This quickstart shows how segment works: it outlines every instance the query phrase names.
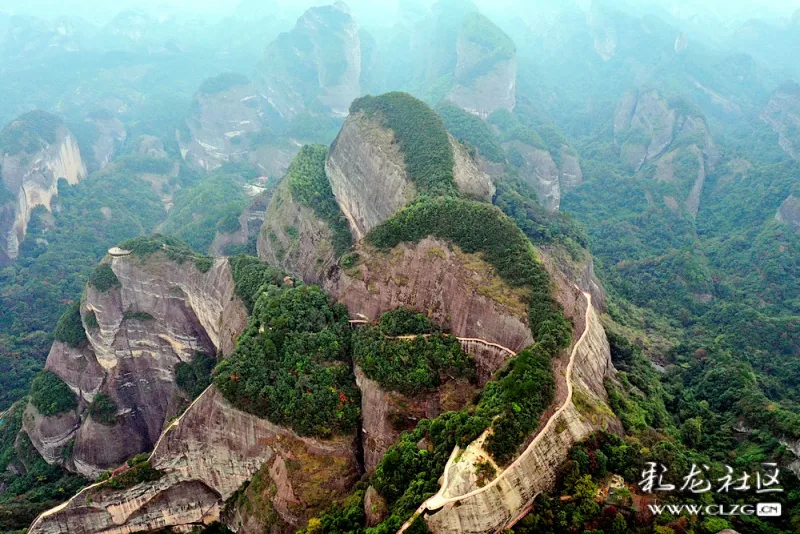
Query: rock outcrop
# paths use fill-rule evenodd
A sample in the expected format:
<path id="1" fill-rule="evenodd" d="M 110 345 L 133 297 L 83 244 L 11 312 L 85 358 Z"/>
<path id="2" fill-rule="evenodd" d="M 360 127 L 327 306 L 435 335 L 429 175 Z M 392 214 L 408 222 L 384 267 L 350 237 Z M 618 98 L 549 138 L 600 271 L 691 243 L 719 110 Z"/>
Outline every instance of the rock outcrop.
<path id="1" fill-rule="evenodd" d="M 476 388 L 466 380 L 448 380 L 432 393 L 427 393 L 418 397 L 410 397 L 397 392 L 384 390 L 376 381 L 370 379 L 356 366 L 355 370 L 356 382 L 361 392 L 362 414 L 362 445 L 364 456 L 364 468 L 368 472 L 372 471 L 378 464 L 388 448 L 398 440 L 402 432 L 413 430 L 419 420 L 425 418 L 432 419 L 444 412 L 452 410 L 459 410 L 470 402 Z"/>
<path id="2" fill-rule="evenodd" d="M 448 326 L 451 333 L 459 337 L 486 339 L 516 352 L 531 344 L 533 340 L 528 326 L 526 296 L 523 290 L 511 288 L 496 273 L 492 267 L 475 254 L 468 254 L 441 240 L 428 237 L 416 244 L 402 244 L 386 252 L 376 250 L 361 242 L 355 250 L 359 258 L 356 264 L 346 268 L 339 267 L 333 268 L 322 286 L 339 301 L 347 306 L 352 316 L 362 315 L 370 319 L 376 319 L 385 312 L 407 306 L 425 313 L 436 323 Z M 503 361 L 483 361 L 476 357 L 479 377 L 490 376 Z"/>
<path id="3" fill-rule="evenodd" d="M 278 265 L 287 271 L 296 274 L 307 283 L 315 284 L 320 282 L 324 273 L 335 263 L 335 252 L 332 244 L 333 234 L 328 224 L 319 218 L 312 209 L 294 200 L 288 181 L 284 180 L 273 195 L 266 212 L 263 225 L 258 233 L 257 248 L 259 257 L 274 265 Z"/>
<path id="4" fill-rule="evenodd" d="M 350 103 L 360 95 L 361 58 L 359 28 L 343 2 L 311 8 L 300 17 L 292 31 L 281 34 L 266 48 L 265 57 L 252 82 L 240 75 L 227 74 L 206 80 L 195 97 L 184 131 L 177 133 L 183 158 L 196 170 L 213 171 L 228 161 L 247 161 L 271 177 L 281 177 L 306 137 L 319 140 L 319 132 L 307 132 L 308 128 L 291 128 L 292 120 L 310 117 L 343 117 L 347 115 Z"/>
<path id="5" fill-rule="evenodd" d="M 140 483 L 128 488 L 116 489 L 106 483 L 96 484 L 85 489 L 60 507 L 46 512 L 35 521 L 29 532 L 40 534 L 106 532 L 111 534 L 150 531 L 171 527 L 183 531 L 218 520 L 225 502 L 241 488 L 228 520 L 240 532 L 290 532 L 303 525 L 308 518 L 344 495 L 359 474 L 353 436 L 330 440 L 318 440 L 300 437 L 286 429 L 233 407 L 211 386 L 187 410 L 183 415 L 166 429 L 148 462 L 162 474 L 157 481 Z"/>
<path id="6" fill-rule="evenodd" d="M 205 89 L 201 88 L 194 98 L 191 111 L 186 120 L 186 132 L 180 133 L 179 142 L 183 158 L 194 168 L 207 171 L 217 170 L 224 162 L 246 160 L 252 145 L 249 136 L 267 126 L 262 115 L 260 97 L 251 83 L 245 77 L 239 78 L 231 76 L 227 82 Z"/>
<path id="7" fill-rule="evenodd" d="M 800 231 L 800 197 L 793 195 L 789 195 L 781 204 L 776 214 L 776 218 L 777 220 L 786 224 L 796 231 Z"/>
<path id="8" fill-rule="evenodd" d="M 596 430 L 603 428 L 619 431 L 622 427 L 608 407 L 604 379 L 613 375 L 609 345 L 596 313 L 587 309 L 587 301 L 577 289 L 559 283 L 558 299 L 572 320 L 578 320 L 572 352 L 564 373 L 556 373 L 557 378 L 572 381 L 571 393 L 560 386 L 557 401 L 560 407 L 516 460 L 486 484 L 478 484 L 475 463 L 489 459 L 482 447 L 483 438 L 479 438 L 463 451 L 456 450 L 447 465 L 441 492 L 430 501 L 430 508 L 424 518 L 432 532 L 472 533 L 498 531 L 511 526 L 527 512 L 536 495 L 553 487 L 559 468 L 567 458 L 572 445 Z"/>
<path id="9" fill-rule="evenodd" d="M 454 157 L 454 166 L 453 170 L 454 180 L 460 192 L 466 196 L 476 200 L 487 202 L 491 202 L 496 190 L 491 178 L 482 168 L 482 164 L 474 160 L 465 147 L 454 138 L 448 134 L 453 151 Z"/>
<path id="10" fill-rule="evenodd" d="M 788 81 L 775 90 L 767 104 L 760 114 L 760 118 L 769 125 L 779 136 L 778 142 L 781 148 L 793 159 L 800 160 L 800 85 L 792 81 Z"/>
<path id="11" fill-rule="evenodd" d="M 704 119 L 699 113 L 681 101 L 669 101 L 663 98 L 654 89 L 640 93 L 633 91 L 626 92 L 616 110 L 614 117 L 614 131 L 615 139 L 620 148 L 620 154 L 623 164 L 633 170 L 639 170 L 644 163 L 651 161 L 663 154 L 674 141 L 686 139 L 701 149 L 708 160 L 715 164 L 719 155 Z"/>
<path id="12" fill-rule="evenodd" d="M 264 63 L 260 66 L 256 81 L 259 93 L 265 98 L 272 112 L 284 119 L 289 119 L 308 110 L 342 117 L 346 116 L 351 102 L 360 95 L 361 53 L 359 29 L 346 4 L 340 1 L 331 5 L 309 8 L 298 20 L 291 32 L 283 33 L 267 47 Z"/>
<path id="13" fill-rule="evenodd" d="M 368 117 L 361 111 L 348 117 L 331 147 L 325 166 L 325 170 L 340 208 L 350 222 L 356 238 L 360 239 L 372 228 L 393 214 L 417 196 L 417 191 L 406 170 L 403 154 L 391 130 L 387 130 L 374 119 Z"/>
<path id="14" fill-rule="evenodd" d="M 246 325 L 247 313 L 235 292 L 231 271 L 226 259 L 216 259 L 207 272 L 201 272 L 191 259 L 178 263 L 157 252 L 143 259 L 135 255 L 111 256 L 107 261 L 120 284 L 103 292 L 90 284 L 81 305 L 82 318 L 88 342 L 75 349 L 57 340 L 53 345 L 45 367 L 59 376 L 79 397 L 80 405 L 77 413 L 69 420 L 73 427 L 70 433 L 64 416 L 46 417 L 30 412 L 31 417 L 24 420 L 24 426 L 36 448 L 48 462 L 61 464 L 91 479 L 108 468 L 116 467 L 135 454 L 151 449 L 161 433 L 166 421 L 177 414 L 185 402 L 185 395 L 175 383 L 175 368 L 178 363 L 192 361 L 198 352 L 210 355 L 230 353 L 236 338 Z M 88 405 L 99 392 L 108 396 L 116 406 L 116 413 L 112 423 L 95 420 L 87 411 Z M 69 445 L 72 453 L 62 454 Z"/>
<path id="15" fill-rule="evenodd" d="M 110 114 L 102 113 L 97 113 L 91 115 L 85 119 L 86 124 L 92 129 L 94 133 L 90 148 L 91 153 L 87 156 L 87 168 L 91 171 L 103 169 L 119 151 L 119 150 L 125 142 L 127 137 L 127 131 L 122 121 Z"/>
<path id="16" fill-rule="evenodd" d="M 477 13 L 470 13 L 465 18 L 456 42 L 456 52 L 455 83 L 446 98 L 460 107 L 485 119 L 493 112 L 499 109 L 513 110 L 516 103 L 516 80 L 517 68 L 516 47 L 509 37 L 501 30 L 485 17 Z"/>
<path id="17" fill-rule="evenodd" d="M 258 237 L 266 216 L 268 206 L 272 197 L 272 189 L 258 193 L 252 197 L 248 206 L 239 217 L 239 229 L 232 232 L 222 232 L 218 230 L 208 250 L 209 254 L 216 256 L 226 255 L 230 254 L 230 246 L 244 246 L 251 247 L 255 241 L 257 250 Z"/>
<path id="18" fill-rule="evenodd" d="M 40 111 L 34 111 L 22 116 L 5 127 L 0 135 L 0 157 L 2 182 L 0 186 L 0 262 L 12 260 L 18 256 L 19 246 L 25 236 L 33 207 L 41 205 L 50 210 L 52 198 L 58 194 L 58 178 L 64 178 L 70 184 L 77 183 L 88 174 L 76 139 L 59 118 Z"/>
<path id="19" fill-rule="evenodd" d="M 719 159 L 719 153 L 702 114 L 684 100 L 665 100 L 654 90 L 638 93 L 630 91 L 625 94 L 615 113 L 614 120 L 615 141 L 620 148 L 620 157 L 623 164 L 630 169 L 648 175 L 662 184 L 672 184 L 662 191 L 664 204 L 673 211 L 684 210 L 693 218 L 698 212 L 706 176 L 713 172 Z"/>
<path id="20" fill-rule="evenodd" d="M 418 192 L 407 170 L 403 153 L 393 131 L 385 128 L 375 119 L 366 116 L 363 111 L 349 115 L 331 147 L 325 166 L 325 170 L 335 197 L 343 213 L 350 222 L 355 237 L 359 240 L 375 226 L 395 213 L 415 198 Z M 490 177 L 482 171 L 463 146 L 450 136 L 450 141 L 454 157 L 453 177 L 457 187 L 464 195 L 489 202 L 496 191 Z"/>

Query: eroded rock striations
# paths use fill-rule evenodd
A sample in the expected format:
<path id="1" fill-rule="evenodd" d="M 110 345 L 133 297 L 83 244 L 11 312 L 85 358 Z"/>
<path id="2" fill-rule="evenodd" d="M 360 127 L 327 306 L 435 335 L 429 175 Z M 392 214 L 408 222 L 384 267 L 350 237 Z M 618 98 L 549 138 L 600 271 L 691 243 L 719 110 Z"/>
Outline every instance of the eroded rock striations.
<path id="1" fill-rule="evenodd" d="M 300 203 L 293 198 L 288 181 L 284 180 L 274 194 L 267 209 L 263 224 L 258 235 L 257 248 L 259 257 L 274 265 L 279 265 L 286 270 L 299 276 L 307 283 L 319 283 L 323 275 L 334 263 L 336 259 L 332 242 L 333 234 L 328 224 L 317 216 L 312 209 Z"/>
<path id="2" fill-rule="evenodd" d="M 778 142 L 781 148 L 791 157 L 796 160 L 800 160 L 800 85 L 792 81 L 788 81 L 775 90 L 767 104 L 762 111 L 760 118 L 769 125 L 779 136 Z"/>
<path id="3" fill-rule="evenodd" d="M 19 247 L 25 236 L 33 207 L 41 205 L 50 210 L 52 198 L 58 194 L 58 178 L 63 178 L 70 184 L 77 184 L 87 173 L 77 141 L 60 119 L 44 112 L 34 111 L 22 116 L 5 127 L 0 135 L 0 158 L 2 182 L 0 186 L 0 262 L 12 260 L 18 256 Z"/>
<path id="4" fill-rule="evenodd" d="M 654 90 L 640 92 L 630 91 L 626 93 L 617 108 L 614 118 L 614 130 L 615 140 L 620 149 L 620 157 L 624 166 L 653 178 L 658 182 L 672 185 L 672 194 L 663 194 L 663 203 L 673 211 L 684 210 L 694 217 L 698 212 L 706 176 L 713 172 L 719 159 L 719 153 L 702 114 L 682 99 L 666 100 Z"/>
<path id="5" fill-rule="evenodd" d="M 157 481 L 140 483 L 129 488 L 117 489 L 101 483 L 87 488 L 59 508 L 46 512 L 31 526 L 30 533 L 54 534 L 64 532 L 88 533 L 93 532 L 120 533 L 151 531 L 167 527 L 188 531 L 194 526 L 206 524 L 219 519 L 224 503 L 239 489 L 260 497 L 258 510 L 236 508 L 228 519 L 238 532 L 292 532 L 332 500 L 343 497 L 359 473 L 352 436 L 328 440 L 318 440 L 300 437 L 286 429 L 233 407 L 211 386 L 189 408 L 186 413 L 165 431 L 150 458 L 150 465 L 162 474 Z M 262 479 L 258 487 L 242 485 L 254 477 Z"/>
<path id="6" fill-rule="evenodd" d="M 230 352 L 238 335 L 246 326 L 247 312 L 235 293 L 230 267 L 225 259 L 215 259 L 208 272 L 201 272 L 191 259 L 179 263 L 158 252 L 143 258 L 135 255 L 113 256 L 105 260 L 119 283 L 103 292 L 90 284 L 81 305 L 82 319 L 88 341 L 74 348 L 61 341 L 54 342 L 45 367 L 59 376 L 80 397 L 77 413 L 48 417 L 41 416 L 29 405 L 23 424 L 35 447 L 49 463 L 61 463 L 69 469 L 91 478 L 141 452 L 150 450 L 160 435 L 167 420 L 177 414 L 185 402 L 185 395 L 175 383 L 175 367 L 180 362 L 191 362 L 199 352 L 211 356 Z M 86 409 L 99 393 L 109 396 L 117 408 L 111 421 L 97 421 Z"/>

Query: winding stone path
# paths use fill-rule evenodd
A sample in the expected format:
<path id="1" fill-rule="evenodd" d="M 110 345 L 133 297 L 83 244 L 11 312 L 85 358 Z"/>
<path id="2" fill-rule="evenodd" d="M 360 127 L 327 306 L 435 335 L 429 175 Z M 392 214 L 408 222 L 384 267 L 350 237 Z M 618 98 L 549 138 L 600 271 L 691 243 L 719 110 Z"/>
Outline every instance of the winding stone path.
<path id="1" fill-rule="evenodd" d="M 458 445 L 453 450 L 444 469 L 443 480 L 438 492 L 421 504 L 411 517 L 402 525 L 397 534 L 401 534 L 412 524 L 414 520 L 427 510 L 438 510 L 446 504 L 468 498 L 486 491 L 497 484 L 532 451 L 538 442 L 547 432 L 557 419 L 571 404 L 573 395 L 572 372 L 577 351 L 583 343 L 589 332 L 589 323 L 592 312 L 591 294 L 581 290 L 586 299 L 586 308 L 584 329 L 583 333 L 573 347 L 567 367 L 565 377 L 567 388 L 567 395 L 563 403 L 550 417 L 543 428 L 537 434 L 522 454 L 511 464 L 491 481 L 482 487 L 464 494 L 447 498 L 443 496 L 448 486 L 448 480 L 450 467 L 460 451 Z"/>

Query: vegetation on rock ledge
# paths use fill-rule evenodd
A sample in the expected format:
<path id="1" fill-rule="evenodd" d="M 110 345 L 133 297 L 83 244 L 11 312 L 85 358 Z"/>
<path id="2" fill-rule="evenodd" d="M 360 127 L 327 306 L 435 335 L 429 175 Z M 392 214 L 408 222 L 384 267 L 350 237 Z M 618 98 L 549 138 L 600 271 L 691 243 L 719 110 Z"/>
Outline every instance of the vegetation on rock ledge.
<path id="1" fill-rule="evenodd" d="M 328 152 L 327 147 L 320 145 L 304 145 L 288 168 L 286 177 L 293 197 L 300 203 L 310 208 L 324 221 L 328 224 L 333 234 L 333 245 L 336 255 L 340 256 L 346 252 L 352 244 L 352 236 L 350 232 L 349 225 L 334 197 L 330 183 L 325 172 L 325 162 Z"/>
<path id="2" fill-rule="evenodd" d="M 377 96 L 367 96 L 357 99 L 351 104 L 350 113 L 362 111 L 368 116 L 379 120 L 383 126 L 392 130 L 403 152 L 407 170 L 412 180 L 421 193 L 433 195 L 456 195 L 456 189 L 453 173 L 454 159 L 453 150 L 442 120 L 428 105 L 404 92 L 392 92 Z"/>
<path id="3" fill-rule="evenodd" d="M 42 414 L 46 416 L 51 416 L 71 410 L 74 410 L 78 406 L 76 396 L 65 382 L 57 375 L 49 371 L 45 370 L 40 372 L 31 384 L 30 395 L 30 400 L 34 407 Z"/>
<path id="4" fill-rule="evenodd" d="M 359 422 L 360 410 L 359 395 L 349 363 L 350 331 L 347 312 L 343 305 L 332 304 L 328 295 L 315 286 L 285 287 L 268 286 L 258 297 L 247 329 L 240 337 L 234 352 L 217 366 L 214 383 L 218 391 L 240 409 L 268 419 L 273 423 L 290 427 L 301 435 L 327 437 L 352 432 Z"/>

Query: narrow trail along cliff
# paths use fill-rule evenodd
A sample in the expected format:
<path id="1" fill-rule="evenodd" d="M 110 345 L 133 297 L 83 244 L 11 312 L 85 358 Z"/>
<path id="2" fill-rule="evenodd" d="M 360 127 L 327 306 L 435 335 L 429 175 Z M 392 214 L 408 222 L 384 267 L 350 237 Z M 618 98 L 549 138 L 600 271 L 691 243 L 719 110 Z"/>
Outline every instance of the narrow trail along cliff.
<path id="1" fill-rule="evenodd" d="M 450 497 L 443 497 L 448 487 L 448 478 L 451 465 L 459 455 L 460 450 L 457 445 L 452 452 L 444 469 L 442 483 L 438 492 L 422 503 L 409 520 L 405 522 L 399 530 L 398 534 L 405 532 L 415 519 L 427 510 L 434 511 L 449 503 L 453 503 L 488 491 L 502 481 L 509 473 L 513 473 L 515 468 L 534 450 L 539 441 L 562 414 L 571 405 L 573 393 L 572 373 L 576 355 L 588 335 L 592 309 L 592 301 L 590 292 L 581 291 L 586 300 L 586 308 L 584 330 L 581 336 L 573 347 L 566 370 L 565 379 L 567 390 L 566 398 L 559 408 L 553 413 L 528 446 L 518 458 L 491 481 L 482 487 L 464 494 Z"/>
<path id="2" fill-rule="evenodd" d="M 88 486 L 82 489 L 72 497 L 63 503 L 41 513 L 30 526 L 29 530 L 33 532 L 43 519 L 56 513 L 66 508 L 71 503 L 87 492 L 92 489 L 106 484 L 109 479 L 106 479 Z M 150 456 L 151 459 L 158 449 L 161 442 L 170 430 L 178 426 L 185 415 L 190 412 L 190 409 L 211 390 L 212 386 L 209 386 L 185 409 L 181 415 L 165 427 Z"/>

